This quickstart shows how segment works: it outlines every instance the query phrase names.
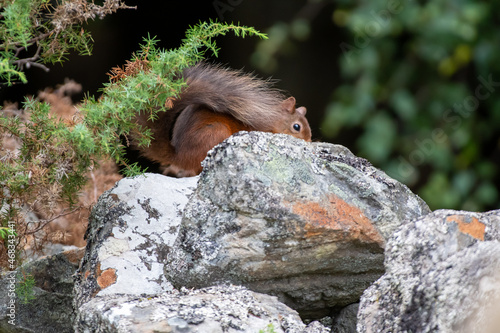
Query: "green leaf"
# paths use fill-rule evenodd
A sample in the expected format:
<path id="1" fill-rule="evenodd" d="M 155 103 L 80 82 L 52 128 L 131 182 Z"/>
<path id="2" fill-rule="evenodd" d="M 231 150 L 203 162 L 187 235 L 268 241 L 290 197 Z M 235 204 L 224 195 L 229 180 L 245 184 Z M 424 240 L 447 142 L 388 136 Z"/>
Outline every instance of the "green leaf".
<path id="1" fill-rule="evenodd" d="M 396 112 L 402 119 L 407 120 L 414 118 L 417 111 L 417 107 L 414 99 L 412 95 L 405 89 L 397 89 L 390 97 L 389 102 Z"/>

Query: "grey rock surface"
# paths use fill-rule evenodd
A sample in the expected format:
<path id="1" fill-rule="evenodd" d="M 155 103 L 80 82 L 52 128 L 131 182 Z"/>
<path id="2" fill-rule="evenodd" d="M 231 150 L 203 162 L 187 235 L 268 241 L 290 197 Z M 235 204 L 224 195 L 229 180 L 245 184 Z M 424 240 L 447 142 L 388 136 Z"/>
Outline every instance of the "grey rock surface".
<path id="1" fill-rule="evenodd" d="M 484 213 L 476 213 L 447 210 L 440 210 L 405 224 L 393 234 L 386 247 L 386 273 L 364 292 L 358 315 L 357 332 L 453 332 L 474 333 L 485 332 L 490 333 L 497 332 L 500 325 L 500 251 L 500 210 Z"/>
<path id="2" fill-rule="evenodd" d="M 75 332 L 84 333 L 119 333 L 132 332 L 136 333 L 147 332 L 219 333 L 256 332 L 271 332 L 271 326 L 276 333 L 284 332 L 291 333 L 326 333 L 330 331 L 320 324 L 315 323 L 306 327 L 296 312 L 281 303 L 274 297 L 249 291 L 242 287 L 234 286 L 220 286 L 189 291 L 184 289 L 179 292 L 175 291 L 148 298 L 128 295 L 102 296 L 97 296 L 81 307 L 75 325 Z"/>
<path id="3" fill-rule="evenodd" d="M 357 319 L 357 315 L 359 307 L 359 303 L 353 303 L 343 308 L 335 318 L 332 327 L 332 332 L 339 333 L 356 333 Z"/>
<path id="4" fill-rule="evenodd" d="M 73 332 L 72 323 L 74 316 L 72 305 L 73 297 L 73 275 L 83 255 L 83 249 L 63 252 L 24 264 L 15 271 L 3 274 L 0 279 L 0 332 L 65 333 Z M 11 286 L 11 282 L 17 285 L 27 276 L 32 276 L 36 282 L 31 292 L 34 298 L 25 303 L 17 296 L 13 296 L 15 286 Z M 10 304 L 10 299 L 15 300 L 14 307 Z"/>
<path id="5" fill-rule="evenodd" d="M 234 135 L 213 149 L 204 163 L 204 169 L 195 192 L 186 207 L 180 231 L 165 268 L 165 273 L 177 288 L 188 287 L 200 288 L 226 282 L 244 285 L 256 291 L 274 295 L 303 315 L 319 318 L 329 313 L 331 307 L 343 306 L 356 302 L 364 290 L 384 272 L 383 262 L 385 241 L 400 224 L 431 212 L 426 204 L 406 187 L 372 166 L 364 159 L 358 158 L 342 146 L 320 143 L 309 143 L 284 135 L 274 135 L 267 133 L 251 132 Z"/>
<path id="6" fill-rule="evenodd" d="M 178 179 L 156 174 L 146 174 L 138 177 L 121 179 L 113 188 L 102 195 L 93 209 L 86 234 L 87 240 L 86 252 L 78 272 L 75 287 L 75 304 L 76 308 L 96 296 L 121 294 L 144 295 L 152 295 L 173 289 L 163 274 L 163 266 L 176 238 L 183 210 L 189 195 L 196 185 L 197 177 Z"/>

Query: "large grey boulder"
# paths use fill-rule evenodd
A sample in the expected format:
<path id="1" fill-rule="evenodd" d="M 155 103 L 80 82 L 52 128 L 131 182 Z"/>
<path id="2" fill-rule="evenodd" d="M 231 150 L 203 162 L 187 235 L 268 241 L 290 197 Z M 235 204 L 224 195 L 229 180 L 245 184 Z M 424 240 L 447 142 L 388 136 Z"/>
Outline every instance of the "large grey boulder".
<path id="1" fill-rule="evenodd" d="M 321 143 L 308 143 L 285 135 L 251 132 L 232 136 L 210 152 L 196 189 L 185 209 L 178 237 L 168 256 L 165 274 L 175 287 L 201 288 L 227 282 L 244 285 L 255 291 L 274 295 L 306 317 L 319 318 L 329 313 L 332 307 L 340 307 L 357 302 L 363 291 L 385 271 L 383 265 L 385 241 L 400 224 L 431 212 L 426 204 L 406 187 L 341 146 Z"/>
<path id="2" fill-rule="evenodd" d="M 389 241 L 386 250 L 386 273 L 363 294 L 358 315 L 358 332 L 436 332 L 491 333 L 498 332 L 500 307 L 500 210 L 484 213 L 477 213 L 447 210 L 441 210 L 407 223 L 397 230 Z"/>

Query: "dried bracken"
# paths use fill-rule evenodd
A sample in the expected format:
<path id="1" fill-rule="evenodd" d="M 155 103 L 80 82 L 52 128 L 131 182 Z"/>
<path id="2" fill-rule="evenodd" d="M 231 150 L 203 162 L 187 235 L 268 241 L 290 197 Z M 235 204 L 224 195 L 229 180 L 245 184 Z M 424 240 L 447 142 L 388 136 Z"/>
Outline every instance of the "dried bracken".
<path id="1" fill-rule="evenodd" d="M 140 59 L 136 57 L 133 61 L 126 60 L 126 64 L 121 67 L 118 66 L 111 69 L 109 74 L 111 82 L 115 83 L 123 79 L 128 76 L 137 74 L 142 71 L 149 71 L 149 61 L 146 59 Z"/>
<path id="2" fill-rule="evenodd" d="M 28 179 L 26 187 L 23 191 L 0 192 L 0 201 L 5 207 L 12 203 L 20 210 L 15 217 L 18 248 L 23 248 L 30 255 L 43 252 L 50 243 L 81 246 L 86 245 L 83 236 L 85 231 L 90 208 L 104 191 L 110 188 L 121 178 L 115 163 L 109 160 L 99 161 L 100 168 L 93 168 L 86 173 L 85 177 L 88 181 L 75 198 L 72 206 L 63 200 L 66 189 L 66 182 L 74 171 L 75 164 L 78 157 L 69 142 L 53 141 L 47 140 L 39 145 L 29 144 L 33 158 L 21 164 Z M 20 163 L 21 150 L 26 148 L 24 143 L 37 141 L 35 133 L 29 130 L 33 126 L 29 110 L 19 110 L 16 104 L 7 104 L 1 112 L 0 117 L 17 117 L 22 125 L 18 127 L 22 135 L 16 136 L 4 127 L 0 127 L 0 159 L 5 167 L 11 166 L 13 168 Z M 66 80 L 64 84 L 53 89 L 48 87 L 38 94 L 38 99 L 50 104 L 49 117 L 57 122 L 73 125 L 79 122 L 79 113 L 70 96 L 81 91 L 81 85 L 71 80 Z M 0 267 L 5 265 L 7 258 L 3 243 L 0 243 Z"/>
<path id="3" fill-rule="evenodd" d="M 114 13 L 119 9 L 126 9 L 135 8 L 124 4 L 121 0 L 105 0 L 102 6 L 97 5 L 84 0 L 74 0 L 70 1 L 67 1 L 57 6 L 52 15 L 52 24 L 56 33 L 65 29 L 69 26 L 75 24 L 80 24 L 89 20 L 89 19 L 94 20 L 96 16 L 102 19 L 107 15 Z"/>

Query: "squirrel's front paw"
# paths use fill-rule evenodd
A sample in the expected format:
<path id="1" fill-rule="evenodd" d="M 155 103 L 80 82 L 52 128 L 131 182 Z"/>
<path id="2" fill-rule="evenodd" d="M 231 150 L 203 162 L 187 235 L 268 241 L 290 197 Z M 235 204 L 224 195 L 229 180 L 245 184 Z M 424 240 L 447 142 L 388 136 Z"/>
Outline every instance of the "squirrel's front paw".
<path id="1" fill-rule="evenodd" d="M 179 167 L 171 164 L 172 165 L 165 166 L 161 166 L 160 169 L 163 175 L 180 178 L 185 177 L 192 177 L 197 175 L 196 171 L 190 170 L 186 170 Z"/>

